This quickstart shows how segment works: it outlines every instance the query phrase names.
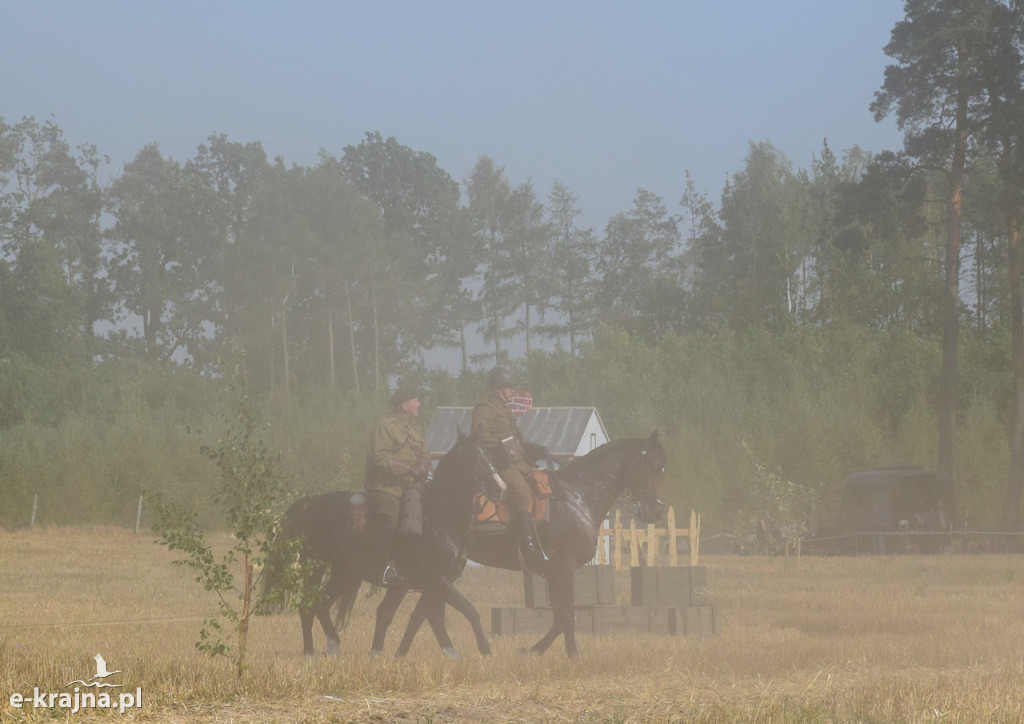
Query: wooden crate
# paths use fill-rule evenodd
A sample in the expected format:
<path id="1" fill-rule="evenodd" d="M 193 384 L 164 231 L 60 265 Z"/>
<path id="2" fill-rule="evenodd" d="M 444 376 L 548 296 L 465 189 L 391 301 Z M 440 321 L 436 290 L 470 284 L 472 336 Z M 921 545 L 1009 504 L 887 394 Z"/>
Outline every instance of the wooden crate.
<path id="1" fill-rule="evenodd" d="M 708 602 L 708 578 L 706 566 L 666 567 L 631 567 L 631 605 L 638 606 L 677 607 L 706 606 Z"/>
<path id="2" fill-rule="evenodd" d="M 596 606 L 575 608 L 576 632 L 580 634 L 589 633 L 601 635 L 651 633 L 676 636 L 700 637 L 721 635 L 721 618 L 717 608 L 709 606 L 667 607 L 639 606 Z M 492 613 L 492 636 L 508 636 L 518 634 L 542 635 L 550 629 L 553 621 L 552 611 L 548 608 L 493 608 Z"/>
<path id="3" fill-rule="evenodd" d="M 722 625 L 721 614 L 716 606 L 689 606 L 680 610 L 682 615 L 682 626 L 683 630 L 681 634 L 687 637 L 708 637 L 722 635 Z"/>
<path id="4" fill-rule="evenodd" d="M 717 608 L 711 606 L 661 607 L 651 606 L 618 607 L 623 612 L 628 612 L 619 619 L 608 614 L 599 620 L 595 614 L 594 633 L 616 633 L 634 631 L 638 633 L 654 633 L 663 635 L 693 637 L 707 637 L 721 635 L 721 618 Z M 646 626 L 630 625 L 635 620 L 638 624 L 643 616 L 646 611 Z M 616 609 L 597 609 L 602 612 Z"/>
<path id="5" fill-rule="evenodd" d="M 619 606 L 602 606 L 594 609 L 593 632 L 599 634 L 615 634 L 619 633 L 632 634 L 646 633 L 651 631 L 652 609 L 645 607 Z"/>
<path id="6" fill-rule="evenodd" d="M 575 607 L 616 605 L 614 568 L 610 565 L 583 565 L 575 571 L 573 599 Z M 550 601 L 546 578 L 526 570 L 524 574 L 524 583 L 525 605 L 529 608 L 550 608 Z"/>
<path id="7" fill-rule="evenodd" d="M 517 634 L 531 634 L 542 635 L 550 629 L 553 623 L 553 611 L 549 608 L 534 608 L 492 608 L 492 636 L 507 636 Z M 593 629 L 593 607 L 575 609 L 576 633 L 591 633 Z"/>

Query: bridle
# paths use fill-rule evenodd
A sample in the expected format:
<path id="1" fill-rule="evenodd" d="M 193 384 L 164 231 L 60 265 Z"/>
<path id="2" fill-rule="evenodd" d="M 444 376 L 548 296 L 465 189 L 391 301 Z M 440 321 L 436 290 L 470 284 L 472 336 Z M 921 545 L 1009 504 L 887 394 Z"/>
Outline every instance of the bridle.
<path id="1" fill-rule="evenodd" d="M 627 469 L 641 468 L 644 479 L 638 496 L 632 475 L 627 475 L 627 484 L 623 492 L 626 502 L 624 506 L 627 510 L 641 519 L 645 518 L 643 512 L 646 505 L 655 509 L 660 509 L 664 507 L 664 502 L 657 498 L 655 488 L 651 483 L 652 477 L 664 475 L 664 465 L 657 470 L 652 470 L 650 454 L 645 445 L 638 454 L 634 462 L 630 463 Z"/>

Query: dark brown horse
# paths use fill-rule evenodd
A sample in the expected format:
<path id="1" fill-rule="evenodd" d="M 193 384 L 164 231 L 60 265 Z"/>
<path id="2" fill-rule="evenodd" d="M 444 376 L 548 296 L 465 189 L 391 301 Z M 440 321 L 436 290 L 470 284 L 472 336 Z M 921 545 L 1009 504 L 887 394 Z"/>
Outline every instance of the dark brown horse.
<path id="1" fill-rule="evenodd" d="M 545 574 L 554 618 L 552 628 L 528 651 L 539 654 L 544 653 L 559 635 L 563 635 L 567 654 L 572 658 L 578 655 L 575 633 L 573 590 L 575 570 L 592 559 L 596 550 L 599 528 L 614 503 L 624 494 L 629 498 L 628 505 L 644 525 L 661 519 L 665 504 L 658 497 L 666 460 L 666 455 L 656 432 L 647 438 L 623 439 L 612 441 L 569 463 L 550 476 L 553 489 L 547 520 L 538 524 L 538 533 L 548 560 Z M 490 533 L 475 528 L 468 536 L 469 558 L 484 565 L 514 570 L 521 569 L 516 538 L 510 529 Z M 410 641 L 422 619 L 415 616 L 410 620 L 405 636 Z"/>
<path id="2" fill-rule="evenodd" d="M 491 478 L 488 460 L 475 440 L 460 433 L 454 446 L 439 462 L 432 476 L 423 484 L 422 499 L 424 523 L 424 536 L 399 544 L 396 554 L 405 580 L 404 586 L 389 588 L 377 609 L 377 621 L 371 654 L 382 652 L 386 631 L 403 599 L 411 589 L 423 591 L 411 618 L 418 628 L 424 620 L 429 622 L 443 651 L 450 656 L 457 655 L 444 624 L 444 605 L 451 605 L 465 616 L 473 628 L 479 651 L 486 655 L 491 651 L 475 607 L 451 584 L 462 573 L 466 560 L 466 538 L 473 519 L 475 496 Z M 312 628 L 318 619 L 328 642 L 327 655 L 337 655 L 341 643 L 337 629 L 347 622 L 363 580 L 373 583 L 379 579 L 379 570 L 362 534 L 354 531 L 351 491 L 336 491 L 299 500 L 290 507 L 285 517 L 284 534 L 302 540 L 301 559 L 314 562 L 307 587 L 322 581 L 325 589 L 315 605 L 299 609 L 302 626 L 304 655 L 311 656 L 314 652 Z M 406 653 L 416 631 L 411 629 L 398 648 L 399 656 Z M 265 583 L 268 589 L 276 584 L 272 569 Z M 329 612 L 337 604 L 336 616 L 333 621 Z"/>

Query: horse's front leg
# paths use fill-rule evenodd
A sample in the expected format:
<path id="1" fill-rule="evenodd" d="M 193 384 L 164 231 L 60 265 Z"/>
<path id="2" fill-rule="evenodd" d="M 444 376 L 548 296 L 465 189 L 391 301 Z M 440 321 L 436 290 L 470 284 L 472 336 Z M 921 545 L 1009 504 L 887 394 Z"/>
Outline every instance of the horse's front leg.
<path id="1" fill-rule="evenodd" d="M 444 577 L 440 577 L 441 590 L 444 594 L 444 598 L 439 608 L 439 623 L 444 628 L 444 601 L 461 613 L 470 624 L 475 635 L 478 651 L 483 655 L 487 656 L 491 654 L 491 647 L 484 631 L 478 611 L 470 601 Z M 435 623 L 431 622 L 432 628 Z"/>
<path id="2" fill-rule="evenodd" d="M 383 652 L 384 643 L 387 631 L 398 608 L 408 592 L 407 587 L 396 586 L 387 589 L 386 594 L 376 610 L 376 620 L 373 641 L 371 647 L 371 658 Z"/>
<path id="3" fill-rule="evenodd" d="M 396 652 L 398 656 L 404 656 L 408 651 L 424 620 L 428 620 L 442 649 L 455 650 L 444 626 L 444 602 L 430 586 L 425 586 L 411 615 L 402 639 Z M 440 626 L 438 626 L 437 620 L 438 613 L 436 609 L 440 609 Z"/>

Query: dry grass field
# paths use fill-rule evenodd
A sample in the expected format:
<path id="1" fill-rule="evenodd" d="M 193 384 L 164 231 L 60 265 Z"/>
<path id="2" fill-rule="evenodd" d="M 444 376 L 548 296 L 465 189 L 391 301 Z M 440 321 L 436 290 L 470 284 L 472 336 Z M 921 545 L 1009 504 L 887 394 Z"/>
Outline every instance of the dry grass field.
<path id="1" fill-rule="evenodd" d="M 426 627 L 405 659 L 367 657 L 376 598 L 360 600 L 344 638 L 341 658 L 303 659 L 297 614 L 291 613 L 258 619 L 251 634 L 251 655 L 245 680 L 237 682 L 230 660 L 207 658 L 193 648 L 202 618 L 215 610 L 211 600 L 151 537 L 113 528 L 48 529 L 0 534 L 0 721 L 109 720 L 204 722 L 514 722 L 1024 722 L 1024 557 L 988 556 L 804 558 L 799 567 L 784 573 L 781 559 L 707 556 L 711 602 L 723 611 L 724 635 L 710 640 L 663 636 L 580 636 L 581 659 L 567 661 L 560 641 L 542 658 L 517 653 L 534 639 L 494 638 L 494 656 L 478 656 L 467 623 L 452 612 L 448 620 L 462 658 L 444 658 Z M 33 707 L 33 692 L 66 692 L 65 684 L 92 676 L 100 652 L 126 692 L 141 692 L 141 705 L 118 712 Z M 514 573 L 470 568 L 459 584 L 489 624 L 491 608 L 523 604 L 522 578 Z M 392 653 L 401 633 L 398 625 L 388 638 Z M 20 709 L 9 704 L 17 692 L 27 699 Z M 616 582 L 625 597 L 628 573 Z M 414 598 L 398 613 L 401 626 Z"/>

